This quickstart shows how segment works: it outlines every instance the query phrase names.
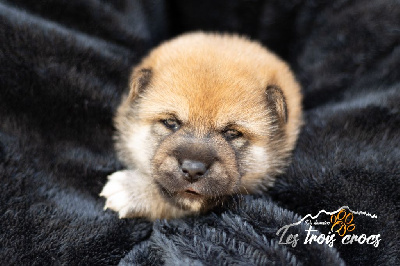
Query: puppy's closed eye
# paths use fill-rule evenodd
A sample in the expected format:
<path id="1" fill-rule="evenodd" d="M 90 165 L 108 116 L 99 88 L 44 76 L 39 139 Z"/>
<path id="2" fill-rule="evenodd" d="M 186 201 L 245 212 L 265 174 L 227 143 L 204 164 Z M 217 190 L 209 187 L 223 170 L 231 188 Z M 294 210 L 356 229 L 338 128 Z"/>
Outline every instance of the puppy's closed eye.
<path id="1" fill-rule="evenodd" d="M 169 118 L 165 119 L 162 119 L 160 122 L 167 128 L 175 132 L 176 131 L 181 127 L 181 123 L 178 119 L 174 118 Z"/>
<path id="2" fill-rule="evenodd" d="M 238 130 L 230 128 L 226 129 L 222 132 L 222 133 L 225 139 L 229 141 L 239 138 L 243 136 L 243 133 Z"/>

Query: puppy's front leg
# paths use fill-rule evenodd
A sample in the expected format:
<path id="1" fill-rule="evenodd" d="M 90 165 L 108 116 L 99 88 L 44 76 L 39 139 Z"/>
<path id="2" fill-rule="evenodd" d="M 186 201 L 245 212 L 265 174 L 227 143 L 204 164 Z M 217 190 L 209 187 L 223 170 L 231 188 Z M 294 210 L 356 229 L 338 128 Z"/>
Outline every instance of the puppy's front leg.
<path id="1" fill-rule="evenodd" d="M 119 217 L 122 218 L 145 217 L 151 220 L 166 218 L 177 218 L 188 214 L 188 212 L 171 205 L 167 200 L 160 195 L 160 191 L 148 176 L 142 174 L 137 171 L 129 170 L 115 172 L 108 177 L 108 181 L 99 195 L 106 198 L 106 201 L 104 209 L 108 208 L 119 213 Z"/>

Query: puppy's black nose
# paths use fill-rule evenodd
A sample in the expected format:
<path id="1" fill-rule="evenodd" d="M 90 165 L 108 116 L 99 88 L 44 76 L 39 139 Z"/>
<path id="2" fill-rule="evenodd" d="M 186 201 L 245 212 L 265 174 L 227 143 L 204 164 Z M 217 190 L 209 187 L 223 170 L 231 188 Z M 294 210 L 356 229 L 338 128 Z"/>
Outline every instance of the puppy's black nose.
<path id="1" fill-rule="evenodd" d="M 188 181 L 192 183 L 197 181 L 204 176 L 208 169 L 208 166 L 204 163 L 199 161 L 184 159 L 186 160 L 183 160 L 181 165 L 181 169 L 184 174 L 184 178 Z"/>

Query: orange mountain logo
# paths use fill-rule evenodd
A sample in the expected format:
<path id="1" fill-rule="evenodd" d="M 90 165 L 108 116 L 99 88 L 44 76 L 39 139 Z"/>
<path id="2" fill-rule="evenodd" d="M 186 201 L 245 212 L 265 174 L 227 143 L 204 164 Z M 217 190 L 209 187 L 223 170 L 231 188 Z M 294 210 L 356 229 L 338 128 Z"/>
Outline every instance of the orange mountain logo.
<path id="1" fill-rule="evenodd" d="M 377 219 L 377 215 L 362 211 L 352 211 L 348 206 L 344 206 L 335 211 L 329 212 L 322 210 L 316 215 L 307 214 L 298 222 L 283 226 L 275 233 L 280 237 L 279 244 L 288 245 L 295 247 L 299 241 L 305 244 L 317 243 L 320 244 L 326 244 L 331 247 L 334 245 L 335 241 L 339 240 L 343 245 L 354 244 L 364 244 L 373 245 L 374 247 L 378 247 L 381 240 L 380 234 L 372 235 L 367 235 L 363 233 L 357 233 L 356 226 L 356 220 L 355 215 L 361 215 L 369 217 L 372 219 Z M 303 224 L 308 225 L 308 229 L 305 230 L 306 233 L 303 241 L 298 234 L 293 234 L 289 233 L 289 228 Z M 322 233 L 324 226 L 328 226 L 329 230 L 327 234 Z M 320 216 L 325 215 L 325 220 L 321 220 Z M 313 226 L 318 226 L 320 231 L 313 228 Z"/>

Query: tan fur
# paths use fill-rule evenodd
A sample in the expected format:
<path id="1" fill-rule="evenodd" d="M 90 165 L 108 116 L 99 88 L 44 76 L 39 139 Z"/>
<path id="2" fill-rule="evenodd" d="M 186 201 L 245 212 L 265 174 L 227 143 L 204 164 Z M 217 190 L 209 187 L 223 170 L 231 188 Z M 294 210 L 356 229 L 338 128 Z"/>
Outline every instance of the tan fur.
<path id="1" fill-rule="evenodd" d="M 106 207 L 118 211 L 121 217 L 144 216 L 151 219 L 180 217 L 189 214 L 195 214 L 208 209 L 222 201 L 225 195 L 237 193 L 259 193 L 272 184 L 276 175 L 282 172 L 289 162 L 289 156 L 295 145 L 301 124 L 301 99 L 300 88 L 289 68 L 283 61 L 260 45 L 245 38 L 231 35 L 208 34 L 199 32 L 181 36 L 163 44 L 152 51 L 133 71 L 129 96 L 124 99 L 115 118 L 115 123 L 118 130 L 116 145 L 121 159 L 130 170 L 123 172 L 117 180 L 110 178 L 101 195 L 107 198 Z M 216 158 L 208 170 L 206 177 L 194 183 L 188 183 L 181 178 L 179 158 L 174 155 L 180 149 L 199 159 L 195 152 L 207 154 L 210 150 Z M 278 119 L 274 112 L 282 113 L 284 104 L 274 106 L 267 99 L 267 86 L 277 86 L 284 96 L 284 102 L 287 107 L 287 123 Z M 182 126 L 174 133 L 159 122 L 172 116 L 178 118 Z M 222 135 L 228 126 L 243 133 L 242 137 L 229 141 Z M 196 191 L 200 196 L 188 196 L 187 190 Z M 118 196 L 119 202 L 125 201 L 125 209 L 115 202 Z"/>

